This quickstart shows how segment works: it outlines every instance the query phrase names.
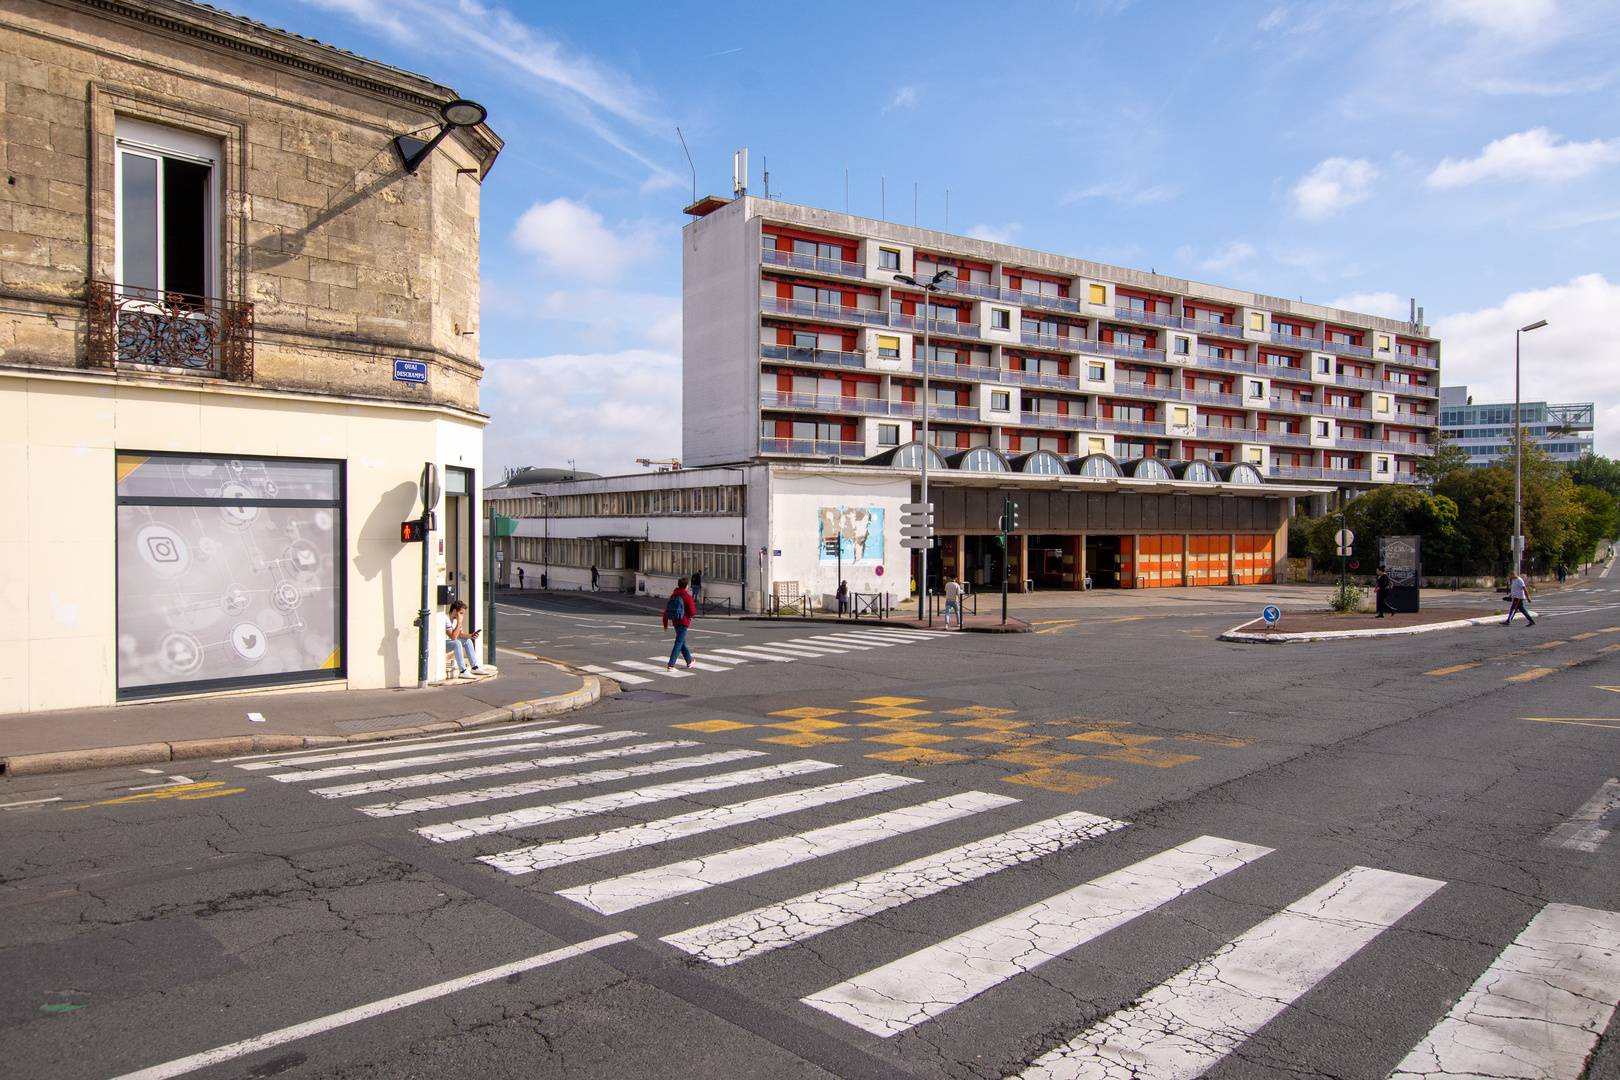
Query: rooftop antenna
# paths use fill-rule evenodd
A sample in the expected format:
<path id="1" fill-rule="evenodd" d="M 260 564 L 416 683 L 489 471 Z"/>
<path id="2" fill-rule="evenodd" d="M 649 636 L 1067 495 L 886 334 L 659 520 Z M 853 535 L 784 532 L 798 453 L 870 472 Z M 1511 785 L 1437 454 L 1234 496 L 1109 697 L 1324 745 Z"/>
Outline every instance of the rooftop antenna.
<path id="1" fill-rule="evenodd" d="M 734 196 L 739 197 L 746 195 L 747 189 L 748 166 L 747 161 L 747 148 L 745 147 L 734 154 L 734 169 L 733 184 Z"/>
<path id="2" fill-rule="evenodd" d="M 762 156 L 763 170 L 762 175 L 764 190 L 764 196 L 768 201 L 770 198 L 769 175 L 768 166 L 768 157 Z"/>
<path id="3" fill-rule="evenodd" d="M 1415 298 L 1411 298 L 1411 306 L 1409 319 L 1409 323 L 1416 324 L 1417 320 L 1417 307 Z"/>
<path id="4" fill-rule="evenodd" d="M 697 189 L 695 167 L 688 149 L 684 141 L 684 136 L 677 125 L 677 133 L 687 157 L 692 174 L 693 205 L 697 203 L 696 193 Z"/>
<path id="5" fill-rule="evenodd" d="M 850 211 L 850 183 L 849 168 L 846 166 L 846 216 Z"/>
<path id="6" fill-rule="evenodd" d="M 945 231 L 949 233 L 949 202 L 950 190 L 948 187 L 945 192 Z"/>
<path id="7" fill-rule="evenodd" d="M 886 174 L 880 174 L 880 209 L 882 220 L 886 221 Z"/>

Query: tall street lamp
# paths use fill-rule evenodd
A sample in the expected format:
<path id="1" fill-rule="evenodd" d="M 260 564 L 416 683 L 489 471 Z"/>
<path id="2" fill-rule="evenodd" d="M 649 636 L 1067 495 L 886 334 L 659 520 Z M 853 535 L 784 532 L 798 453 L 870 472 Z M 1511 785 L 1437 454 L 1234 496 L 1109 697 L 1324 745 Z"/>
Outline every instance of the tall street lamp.
<path id="1" fill-rule="evenodd" d="M 1548 326 L 1548 321 L 1543 319 L 1518 329 L 1515 334 L 1515 402 L 1513 415 L 1515 456 L 1515 486 L 1513 552 L 1513 566 L 1515 577 L 1521 573 L 1523 552 L 1522 531 L 1522 447 L 1523 431 L 1520 421 L 1520 337 L 1524 333 Z"/>
<path id="2" fill-rule="evenodd" d="M 928 469 L 930 450 L 928 440 L 929 388 L 929 373 L 931 361 L 929 345 L 930 310 L 932 306 L 932 294 L 940 289 L 943 282 L 953 276 L 953 270 L 943 268 L 926 281 L 920 282 L 910 275 L 894 274 L 894 280 L 922 289 L 925 293 L 921 320 L 923 328 L 923 364 L 920 453 L 921 468 L 920 500 L 929 523 L 929 545 L 921 549 L 921 579 L 919 585 L 919 621 L 923 620 L 923 610 L 927 605 L 927 569 L 928 555 L 933 539 L 932 516 L 928 509 Z"/>

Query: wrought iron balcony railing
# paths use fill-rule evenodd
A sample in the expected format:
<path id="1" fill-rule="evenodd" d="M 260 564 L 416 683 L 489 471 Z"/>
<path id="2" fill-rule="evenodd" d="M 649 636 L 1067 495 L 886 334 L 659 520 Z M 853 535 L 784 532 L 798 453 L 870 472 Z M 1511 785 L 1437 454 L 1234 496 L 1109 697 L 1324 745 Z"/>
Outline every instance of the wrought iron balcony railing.
<path id="1" fill-rule="evenodd" d="M 152 369 L 173 373 L 217 377 L 240 383 L 253 380 L 253 304 L 144 289 L 93 280 L 87 287 L 88 312 L 87 359 L 91 367 Z"/>

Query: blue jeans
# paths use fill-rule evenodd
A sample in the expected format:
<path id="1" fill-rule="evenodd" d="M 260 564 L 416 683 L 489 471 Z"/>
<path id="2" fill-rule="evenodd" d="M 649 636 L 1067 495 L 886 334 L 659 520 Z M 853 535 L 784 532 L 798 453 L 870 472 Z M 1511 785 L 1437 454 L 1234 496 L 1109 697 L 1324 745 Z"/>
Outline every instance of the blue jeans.
<path id="1" fill-rule="evenodd" d="M 682 656 L 690 666 L 692 660 L 692 656 L 686 644 L 686 638 L 688 630 L 688 626 L 676 622 L 674 626 L 676 635 L 669 660 L 669 667 L 674 667 L 678 656 Z"/>
<path id="2" fill-rule="evenodd" d="M 955 615 L 959 626 L 961 623 L 961 618 L 960 601 L 947 599 L 945 602 L 944 619 L 945 623 L 949 625 L 953 612 Z"/>
<path id="3" fill-rule="evenodd" d="M 458 670 L 463 672 L 467 671 L 470 665 L 474 670 L 479 667 L 474 649 L 474 642 L 469 639 L 448 639 L 446 643 L 447 649 Z"/>

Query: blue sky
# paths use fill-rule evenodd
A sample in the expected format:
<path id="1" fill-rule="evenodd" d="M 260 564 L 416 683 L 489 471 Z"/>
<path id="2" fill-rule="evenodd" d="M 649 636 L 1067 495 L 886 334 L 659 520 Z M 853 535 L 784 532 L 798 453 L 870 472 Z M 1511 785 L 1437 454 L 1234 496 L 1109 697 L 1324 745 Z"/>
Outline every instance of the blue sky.
<path id="1" fill-rule="evenodd" d="M 700 193 L 728 193 L 732 150 L 749 147 L 754 194 L 768 160 L 773 196 L 837 209 L 865 213 L 904 221 L 923 225 L 1278 295 L 1403 317 L 1415 296 L 1444 340 L 1445 383 L 1468 383 L 1478 400 L 1512 395 L 1512 327 L 1547 317 L 1552 325 L 1525 338 L 1525 399 L 1598 400 L 1598 451 L 1620 456 L 1620 8 L 1610 0 L 1401 0 L 1307 3 L 1082 2 L 1009 6 L 974 4 L 490 4 L 396 0 L 224 0 L 232 11 L 424 74 L 484 103 L 507 147 L 483 187 L 483 351 L 488 468 L 566 462 L 604 473 L 635 471 L 634 458 L 679 455 L 680 227 L 693 184 L 675 126 L 690 145 Z"/>

